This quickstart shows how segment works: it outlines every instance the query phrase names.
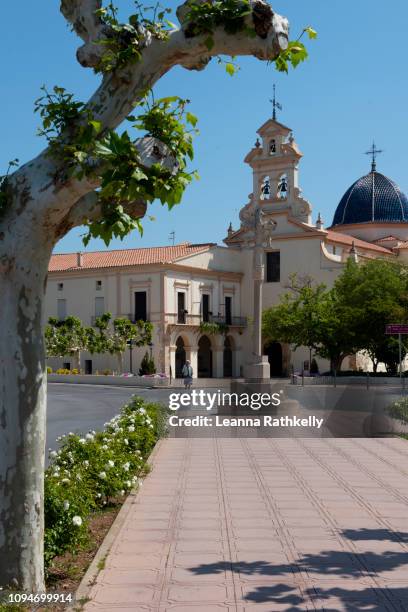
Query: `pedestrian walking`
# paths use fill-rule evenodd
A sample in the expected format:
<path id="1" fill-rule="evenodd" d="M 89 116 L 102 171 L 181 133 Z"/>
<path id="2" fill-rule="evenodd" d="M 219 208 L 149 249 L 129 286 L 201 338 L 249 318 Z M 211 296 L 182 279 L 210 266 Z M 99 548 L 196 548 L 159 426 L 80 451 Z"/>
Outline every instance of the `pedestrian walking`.
<path id="1" fill-rule="evenodd" d="M 184 378 L 184 384 L 186 389 L 190 389 L 192 385 L 193 379 L 193 370 L 189 360 L 187 360 L 182 370 L 182 374 Z"/>

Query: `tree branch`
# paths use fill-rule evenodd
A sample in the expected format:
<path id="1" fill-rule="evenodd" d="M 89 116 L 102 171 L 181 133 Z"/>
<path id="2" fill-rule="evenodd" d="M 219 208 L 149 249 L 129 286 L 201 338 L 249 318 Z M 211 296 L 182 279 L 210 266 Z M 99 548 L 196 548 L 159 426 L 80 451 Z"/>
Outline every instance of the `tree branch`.
<path id="1" fill-rule="evenodd" d="M 227 34 L 223 27 L 216 28 L 212 35 L 214 44 L 210 51 L 206 45 L 207 35 L 192 36 L 188 34 L 185 5 L 181 6 L 178 10 L 179 17 L 182 22 L 182 28 L 170 32 L 167 40 L 160 40 L 156 38 L 146 38 L 141 59 L 135 63 L 106 75 L 98 89 L 88 102 L 97 119 L 101 121 L 104 127 L 114 129 L 123 121 L 149 89 L 166 73 L 172 68 L 178 65 L 188 69 L 201 70 L 214 57 L 219 55 L 244 56 L 253 56 L 261 60 L 274 61 L 281 51 L 287 48 L 289 27 L 287 19 L 273 12 L 269 4 L 261 0 L 251 0 L 252 14 L 246 17 L 247 25 L 253 27 L 257 33 L 253 38 L 243 31 L 235 34 Z M 102 47 L 94 44 L 93 47 Z"/>
<path id="2" fill-rule="evenodd" d="M 264 0 L 251 0 L 252 12 L 247 18 L 257 33 L 253 38 L 244 31 L 233 34 L 227 34 L 221 25 L 212 32 L 213 46 L 210 51 L 206 43 L 207 35 L 191 35 L 182 6 L 179 10 L 179 16 L 182 23 L 181 29 L 171 31 L 167 40 L 146 37 L 140 61 L 105 75 L 100 86 L 88 102 L 93 118 L 102 123 L 102 133 L 109 129 L 116 129 L 156 82 L 173 67 L 178 65 L 188 69 L 201 69 L 212 57 L 220 55 L 252 55 L 262 60 L 273 61 L 281 51 L 288 46 L 288 21 L 275 13 Z M 15 206 L 11 207 L 1 220 L 9 229 L 23 214 L 31 227 L 44 227 L 47 236 L 51 236 L 56 227 L 60 238 L 62 225 L 77 224 L 77 218 L 84 219 L 89 203 L 88 194 L 98 187 L 97 181 L 91 178 L 62 180 L 60 170 L 47 149 L 35 159 L 23 166 L 12 175 L 9 180 Z M 61 10 L 78 34 L 93 51 L 103 49 L 102 45 L 93 44 L 102 33 L 104 25 L 94 12 L 101 6 L 101 0 L 61 0 Z M 148 168 L 154 162 L 176 169 L 174 159 L 164 145 L 148 139 L 141 141 L 141 156 Z M 73 209 L 71 220 L 68 212 Z M 80 206 L 84 206 L 83 214 Z"/>
<path id="3" fill-rule="evenodd" d="M 86 43 L 77 50 L 77 60 L 85 67 L 89 67 L 94 66 L 98 63 L 103 52 L 103 47 L 97 44 L 98 40 L 105 38 L 109 35 L 110 28 L 105 25 L 100 17 L 96 15 L 96 11 L 102 7 L 102 0 L 61 0 L 60 10 L 77 34 Z"/>

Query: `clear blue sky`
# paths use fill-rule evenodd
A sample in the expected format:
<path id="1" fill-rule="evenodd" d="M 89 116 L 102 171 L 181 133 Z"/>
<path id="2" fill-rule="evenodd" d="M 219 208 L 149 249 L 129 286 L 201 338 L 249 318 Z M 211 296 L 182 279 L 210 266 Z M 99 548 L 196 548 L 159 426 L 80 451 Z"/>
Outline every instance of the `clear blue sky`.
<path id="1" fill-rule="evenodd" d="M 145 221 L 145 233 L 142 239 L 136 232 L 123 242 L 115 241 L 110 248 L 162 245 L 169 244 L 168 234 L 174 229 L 177 241 L 201 242 L 222 240 L 230 221 L 238 227 L 238 212 L 251 190 L 251 174 L 242 160 L 255 141 L 256 131 L 271 114 L 270 100 L 273 83 L 277 84 L 279 99 L 284 107 L 279 119 L 294 130 L 295 137 L 305 156 L 301 164 L 301 187 L 313 206 L 314 219 L 320 210 L 326 223 L 330 224 L 337 203 L 350 184 L 369 169 L 369 159 L 363 155 L 374 139 L 383 152 L 377 167 L 408 192 L 408 127 L 407 123 L 408 91 L 406 36 L 408 21 L 408 5 L 405 0 L 390 0 L 385 4 L 376 0 L 325 0 L 291 1 L 277 0 L 272 3 L 274 10 L 289 17 L 292 37 L 296 37 L 304 26 L 312 25 L 319 32 L 319 40 L 308 43 L 311 58 L 288 76 L 276 73 L 273 67 L 253 59 L 239 59 L 241 71 L 232 79 L 214 60 L 204 72 L 196 73 L 176 68 L 162 79 L 156 89 L 157 96 L 176 95 L 191 99 L 191 109 L 199 118 L 200 134 L 195 141 L 196 155 L 194 165 L 200 172 L 201 180 L 188 188 L 182 204 L 171 211 L 154 202 L 150 210 L 156 221 Z M 39 119 L 33 113 L 33 105 L 42 84 L 63 86 L 86 101 L 99 81 L 92 71 L 81 68 L 74 58 L 79 39 L 69 30 L 59 11 L 59 1 L 35 2 L 17 0 L 2 7 L 2 35 L 0 39 L 2 70 L 0 105 L 1 113 L 0 173 L 5 170 L 8 160 L 17 157 L 24 163 L 41 151 L 42 143 L 35 134 Z M 82 248 L 79 228 L 66 236 L 56 247 L 56 252 L 76 251 Z M 132 6 L 131 0 L 116 0 L 124 15 Z M 102 243 L 93 240 L 87 250 L 104 248 Z M 163 4 L 174 8 L 178 3 L 171 1 Z"/>

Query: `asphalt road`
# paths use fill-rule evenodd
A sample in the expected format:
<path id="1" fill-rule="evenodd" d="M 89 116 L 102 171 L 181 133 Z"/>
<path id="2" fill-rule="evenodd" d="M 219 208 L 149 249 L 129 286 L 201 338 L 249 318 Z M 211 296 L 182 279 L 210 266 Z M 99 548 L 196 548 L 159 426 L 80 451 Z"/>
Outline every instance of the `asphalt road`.
<path id="1" fill-rule="evenodd" d="M 120 412 L 122 406 L 135 394 L 145 398 L 149 401 L 156 401 L 168 405 L 169 394 L 182 389 L 152 389 L 52 383 L 48 385 L 48 404 L 46 448 L 56 449 L 58 445 L 56 441 L 57 436 L 71 432 L 86 433 L 90 430 L 99 430 L 103 428 L 104 423 Z M 363 387 L 339 387 L 335 390 L 331 387 L 301 387 L 285 386 L 283 394 L 284 401 L 279 412 L 283 414 L 298 414 L 303 413 L 305 417 L 311 412 L 324 417 L 328 430 L 324 435 L 336 437 L 370 435 L 372 415 L 383 411 L 385 407 L 402 395 L 400 390 L 385 387 L 367 390 Z M 177 414 L 191 416 L 191 409 L 181 409 Z M 283 391 L 281 382 L 277 382 L 272 391 Z M 214 392 L 217 388 L 206 388 L 205 391 Z"/>
<path id="2" fill-rule="evenodd" d="M 167 404 L 170 390 L 162 389 L 149 389 L 87 385 L 80 385 L 52 383 L 48 385 L 47 431 L 46 440 L 46 448 L 55 449 L 58 445 L 56 441 L 57 436 L 71 432 L 86 433 L 90 430 L 98 430 L 103 428 L 104 423 L 116 415 L 134 393 L 151 401 L 158 401 Z"/>

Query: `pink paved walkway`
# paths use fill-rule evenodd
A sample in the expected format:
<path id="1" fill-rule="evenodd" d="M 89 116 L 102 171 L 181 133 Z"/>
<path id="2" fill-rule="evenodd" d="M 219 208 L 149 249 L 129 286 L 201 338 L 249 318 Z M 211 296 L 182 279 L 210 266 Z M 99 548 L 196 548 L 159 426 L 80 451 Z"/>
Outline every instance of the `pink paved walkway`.
<path id="1" fill-rule="evenodd" d="M 344 611 L 408 611 L 408 442 L 400 439 L 298 439 L 171 439 L 162 441 L 151 473 L 133 504 L 92 589 L 85 611 L 252 612 L 266 612 L 311 610 Z"/>

